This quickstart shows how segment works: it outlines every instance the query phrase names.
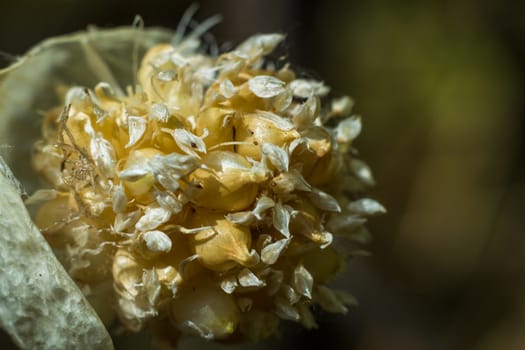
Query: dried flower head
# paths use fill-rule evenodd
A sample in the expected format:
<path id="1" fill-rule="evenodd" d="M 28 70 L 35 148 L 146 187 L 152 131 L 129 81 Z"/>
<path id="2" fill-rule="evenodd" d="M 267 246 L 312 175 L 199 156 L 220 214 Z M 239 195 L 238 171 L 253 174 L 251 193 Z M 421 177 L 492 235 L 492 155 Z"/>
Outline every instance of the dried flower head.
<path id="1" fill-rule="evenodd" d="M 257 341 L 274 334 L 280 319 L 298 321 L 308 328 L 317 327 L 310 308 L 315 304 L 330 312 L 345 313 L 354 299 L 344 292 L 330 289 L 327 285 L 339 270 L 349 252 L 339 241 L 361 242 L 366 233 L 363 227 L 365 217 L 385 211 L 380 204 L 368 198 L 355 199 L 373 182 L 370 170 L 363 161 L 356 158 L 352 143 L 361 131 L 361 118 L 350 115 L 353 100 L 347 97 L 327 100 L 329 88 L 320 81 L 298 78 L 289 65 L 279 67 L 267 57 L 284 38 L 281 34 L 255 35 L 231 51 L 216 55 L 204 53 L 198 40 L 203 27 L 198 27 L 192 35 L 150 48 L 144 56 L 136 75 L 137 84 L 123 93 L 109 82 L 101 82 L 93 87 L 70 87 L 64 97 L 64 104 L 46 114 L 42 139 L 35 144 L 34 167 L 55 189 L 38 191 L 31 200 L 43 202 L 34 219 L 72 276 L 82 288 L 108 323 L 111 319 L 111 294 L 116 301 L 118 318 L 130 330 L 137 331 L 148 325 L 171 323 L 179 332 L 196 334 L 208 339 L 242 338 Z M 105 294 L 96 291 L 109 283 L 112 287 Z"/>

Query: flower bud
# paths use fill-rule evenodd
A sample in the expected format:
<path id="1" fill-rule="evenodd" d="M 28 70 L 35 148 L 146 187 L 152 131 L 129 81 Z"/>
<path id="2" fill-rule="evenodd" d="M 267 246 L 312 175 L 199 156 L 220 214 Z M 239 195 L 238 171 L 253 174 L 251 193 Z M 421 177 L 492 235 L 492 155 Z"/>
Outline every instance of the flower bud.
<path id="1" fill-rule="evenodd" d="M 206 128 L 208 131 L 209 135 L 203 140 L 208 148 L 224 142 L 228 142 L 233 141 L 234 131 L 232 116 L 232 112 L 230 110 L 213 107 L 200 112 L 196 119 L 196 125 L 195 132 L 200 135 L 204 134 Z M 232 151 L 234 150 L 233 146 L 225 146 L 220 149 Z"/>
<path id="2" fill-rule="evenodd" d="M 214 271 L 226 271 L 240 264 L 244 266 L 252 266 L 258 262 L 258 257 L 255 251 L 250 251 L 251 245 L 251 233 L 249 228 L 244 226 L 234 224 L 224 218 L 224 214 L 215 213 L 203 210 L 194 214 L 190 220 L 192 227 L 200 227 L 211 226 L 191 236 L 189 241 L 191 249 L 198 255 L 199 262 L 205 267 Z"/>
<path id="3" fill-rule="evenodd" d="M 245 142 L 249 144 L 241 144 L 236 147 L 238 153 L 256 160 L 260 160 L 262 156 L 261 146 L 267 143 L 281 148 L 294 139 L 299 137 L 298 132 L 294 129 L 289 129 L 286 127 L 282 127 L 271 120 L 258 114 L 245 114 L 235 120 L 235 140 L 241 142 Z"/>
<path id="4" fill-rule="evenodd" d="M 223 151 L 213 151 L 202 157 L 202 163 L 208 168 L 195 170 L 190 176 L 190 180 L 196 184 L 193 200 L 197 205 L 212 209 L 236 211 L 244 209 L 253 203 L 257 194 L 258 187 L 257 183 L 264 180 L 265 176 L 253 171 L 250 163 L 242 156 L 233 152 Z"/>
<path id="5" fill-rule="evenodd" d="M 149 167 L 148 163 L 153 156 L 162 154 L 162 152 L 154 148 L 145 148 L 141 149 L 133 150 L 128 157 L 125 164 L 124 171 L 127 169 L 138 168 L 144 169 L 145 175 L 138 178 L 134 181 L 124 180 L 123 183 L 128 193 L 128 197 L 134 198 L 139 202 L 148 202 L 152 200 L 152 188 L 155 183 L 155 178 L 152 172 L 148 171 Z"/>

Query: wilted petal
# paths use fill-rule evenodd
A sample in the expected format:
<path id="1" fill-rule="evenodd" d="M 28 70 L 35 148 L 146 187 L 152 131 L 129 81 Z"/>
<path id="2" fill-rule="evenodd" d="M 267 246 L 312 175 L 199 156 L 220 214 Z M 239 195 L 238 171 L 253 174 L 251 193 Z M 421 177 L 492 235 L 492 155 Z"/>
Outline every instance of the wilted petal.
<path id="1" fill-rule="evenodd" d="M 257 110 L 256 112 L 257 116 L 264 118 L 270 122 L 277 128 L 283 131 L 289 131 L 295 128 L 291 121 L 282 117 L 278 115 L 267 111 Z"/>
<path id="2" fill-rule="evenodd" d="M 219 89 L 220 89 L 220 93 L 226 98 L 228 99 L 232 98 L 236 93 L 237 95 L 237 89 L 229 79 L 224 79 L 226 80 L 221 81 Z"/>
<path id="3" fill-rule="evenodd" d="M 252 58 L 255 55 L 265 55 L 271 53 L 278 44 L 284 39 L 284 35 L 280 34 L 258 34 L 251 37 L 247 39 L 236 48 L 236 51 L 247 55 Z"/>
<path id="4" fill-rule="evenodd" d="M 137 230 L 143 232 L 155 229 L 156 228 L 169 220 L 171 216 L 171 212 L 165 208 L 159 207 L 152 207 L 150 206 L 146 208 L 145 213 L 139 220 L 135 226 Z"/>
<path id="5" fill-rule="evenodd" d="M 285 238 L 265 246 L 261 252 L 261 260 L 266 264 L 271 265 L 275 263 L 278 259 L 281 254 L 288 245 L 291 239 Z"/>
<path id="6" fill-rule="evenodd" d="M 273 226 L 286 237 L 289 238 L 290 236 L 289 227 L 290 219 L 291 215 L 287 208 L 280 203 L 276 203 L 273 209 Z"/>
<path id="7" fill-rule="evenodd" d="M 112 200 L 112 208 L 115 213 L 122 213 L 125 211 L 128 201 L 127 197 L 126 196 L 124 188 L 122 185 L 123 184 L 119 184 L 113 187 Z"/>
<path id="8" fill-rule="evenodd" d="M 220 284 L 221 288 L 225 293 L 229 294 L 233 293 L 238 286 L 237 277 L 234 275 L 231 275 L 224 277 Z"/>
<path id="9" fill-rule="evenodd" d="M 147 247 L 151 252 L 160 253 L 166 253 L 170 251 L 172 247 L 172 242 L 170 238 L 163 232 L 158 230 L 154 230 L 152 231 L 148 231 L 143 233 L 142 237 Z"/>
<path id="10" fill-rule="evenodd" d="M 289 163 L 289 157 L 287 152 L 282 148 L 269 143 L 265 143 L 262 147 L 262 151 L 269 159 L 272 164 L 281 172 L 288 171 Z"/>
<path id="11" fill-rule="evenodd" d="M 178 213 L 182 210 L 183 206 L 183 203 L 177 198 L 172 194 L 167 192 L 158 192 L 155 197 L 158 204 L 162 207 L 172 212 L 173 213 Z"/>
<path id="12" fill-rule="evenodd" d="M 378 202 L 372 199 L 368 198 L 363 198 L 352 202 L 348 204 L 347 209 L 351 212 L 356 214 L 365 215 L 376 215 L 386 213 L 386 209 Z"/>
<path id="13" fill-rule="evenodd" d="M 308 193 L 308 196 L 314 205 L 318 208 L 326 211 L 337 212 L 341 212 L 341 208 L 338 202 L 334 197 L 327 193 L 315 188 L 312 188 L 311 192 Z"/>
<path id="14" fill-rule="evenodd" d="M 231 222 L 236 224 L 245 225 L 250 225 L 255 219 L 255 217 L 251 211 L 241 211 L 243 212 L 230 213 L 226 215 L 226 219 Z"/>
<path id="15" fill-rule="evenodd" d="M 157 120 L 163 122 L 167 122 L 169 118 L 169 111 L 166 105 L 161 103 L 153 103 L 150 108 L 149 114 L 149 118 L 152 120 Z"/>
<path id="16" fill-rule="evenodd" d="M 198 137 L 192 133 L 184 129 L 175 129 L 172 134 L 175 141 L 179 148 L 189 155 L 198 156 L 195 152 L 206 153 L 206 148 L 205 144 L 202 139 Z"/>
<path id="17" fill-rule="evenodd" d="M 301 264 L 295 268 L 293 277 L 294 289 L 299 293 L 310 299 L 312 298 L 313 278 L 307 269 Z"/>
<path id="18" fill-rule="evenodd" d="M 375 181 L 374 179 L 371 171 L 367 164 L 362 161 L 358 159 L 352 159 L 350 163 L 350 167 L 351 171 L 355 174 L 358 179 L 362 181 L 365 185 L 371 186 L 375 185 Z"/>
<path id="19" fill-rule="evenodd" d="M 259 220 L 262 220 L 263 216 L 263 214 L 266 210 L 271 208 L 274 207 L 275 203 L 272 199 L 266 196 L 263 196 L 257 200 L 255 208 L 252 211 L 253 215 Z"/>
<path id="20" fill-rule="evenodd" d="M 295 304 L 301 299 L 301 295 L 297 293 L 295 289 L 291 286 L 288 284 L 282 284 L 280 292 L 291 305 Z"/>
<path id="21" fill-rule="evenodd" d="M 148 166 L 144 164 L 135 164 L 125 169 L 119 173 L 119 176 L 121 180 L 133 182 L 137 181 L 141 179 L 151 173 L 151 168 Z"/>
<path id="22" fill-rule="evenodd" d="M 128 119 L 129 141 L 125 146 L 126 149 L 136 144 L 143 136 L 146 130 L 147 125 L 145 117 L 133 116 L 129 116 Z"/>
<path id="23" fill-rule="evenodd" d="M 333 99 L 332 101 L 331 110 L 332 114 L 337 115 L 348 115 L 351 111 L 352 108 L 354 104 L 354 102 L 350 97 L 346 96 L 341 96 L 343 97 Z"/>
<path id="24" fill-rule="evenodd" d="M 115 216 L 114 225 L 113 229 L 117 232 L 123 232 L 134 225 L 136 223 L 140 216 L 140 210 L 136 210 L 136 211 L 125 213 L 119 213 Z"/>
<path id="25" fill-rule="evenodd" d="M 329 88 L 322 82 L 314 80 L 297 79 L 288 84 L 293 93 L 293 95 L 302 98 L 307 98 L 312 95 L 325 96 L 329 92 Z"/>
<path id="26" fill-rule="evenodd" d="M 354 140 L 360 133 L 362 128 L 361 119 L 359 116 L 353 116 L 346 119 L 339 123 L 335 131 L 336 138 L 339 143 L 348 143 Z"/>
<path id="27" fill-rule="evenodd" d="M 245 268 L 240 271 L 238 275 L 238 279 L 240 286 L 245 287 L 261 287 L 265 286 L 265 282 L 258 278 L 253 272 L 246 268 Z"/>
<path id="28" fill-rule="evenodd" d="M 248 81 L 250 91 L 260 98 L 270 98 L 279 95 L 285 91 L 284 87 L 285 83 L 279 79 L 272 76 L 262 75 L 258 75 Z"/>
<path id="29" fill-rule="evenodd" d="M 109 178 L 113 177 L 115 173 L 115 152 L 111 143 L 102 137 L 98 135 L 90 140 L 90 152 L 93 159 L 97 167 L 101 171 L 103 175 Z"/>

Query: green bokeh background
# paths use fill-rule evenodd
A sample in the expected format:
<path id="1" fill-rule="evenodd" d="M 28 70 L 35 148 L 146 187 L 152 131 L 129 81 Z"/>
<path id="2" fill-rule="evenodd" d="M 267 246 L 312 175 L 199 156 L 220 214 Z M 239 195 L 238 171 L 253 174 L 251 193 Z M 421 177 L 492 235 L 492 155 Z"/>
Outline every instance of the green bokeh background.
<path id="1" fill-rule="evenodd" d="M 364 130 L 356 144 L 362 157 L 372 166 L 378 184 L 371 194 L 387 207 L 388 214 L 371 220 L 369 227 L 375 237 L 369 247 L 373 256 L 352 261 L 337 283 L 353 292 L 361 303 L 345 317 L 318 313 L 320 330 L 304 331 L 297 327 L 288 328 L 281 337 L 259 347 L 295 349 L 327 347 L 358 350 L 525 349 L 525 152 L 525 3 L 511 0 L 495 1 L 389 1 L 383 0 L 310 2 L 295 0 L 248 0 L 202 1 L 196 18 L 202 20 L 216 13 L 223 14 L 223 21 L 212 30 L 218 42 L 238 43 L 253 33 L 277 31 L 288 34 L 283 50 L 301 73 L 324 79 L 335 95 L 350 94 L 356 101 L 355 112 L 363 116 Z M 149 1 L 49 0 L 45 1 L 3 0 L 0 4 L 0 60 L 5 64 L 46 37 L 84 29 L 92 23 L 102 28 L 130 24 L 136 14 L 141 14 L 147 26 L 164 26 L 174 28 L 191 1 Z M 119 337 L 117 349 L 148 348 L 148 338 Z"/>

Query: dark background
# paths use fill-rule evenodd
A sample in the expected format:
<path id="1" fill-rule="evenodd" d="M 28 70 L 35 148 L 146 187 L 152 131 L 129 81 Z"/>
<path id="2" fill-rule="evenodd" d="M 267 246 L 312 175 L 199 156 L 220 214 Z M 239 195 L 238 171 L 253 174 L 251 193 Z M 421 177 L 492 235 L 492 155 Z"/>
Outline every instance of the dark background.
<path id="1" fill-rule="evenodd" d="M 237 43 L 257 32 L 280 32 L 288 34 L 284 48 L 291 62 L 301 71 L 323 79 L 336 95 L 349 94 L 356 100 L 355 112 L 363 116 L 364 130 L 356 144 L 362 157 L 372 166 L 378 184 L 371 195 L 387 206 L 388 214 L 371 220 L 369 227 L 375 237 L 369 247 L 373 256 L 352 261 L 337 284 L 353 292 L 361 304 L 345 316 L 318 314 L 320 330 L 307 332 L 293 327 L 270 346 L 291 349 L 324 348 L 368 350 L 499 349 L 525 349 L 525 181 L 524 157 L 525 107 L 525 1 L 388 1 L 384 0 L 304 2 L 297 0 L 249 0 L 213 1 L 202 1 L 196 19 L 201 21 L 216 13 L 223 14 L 223 21 L 212 30 L 218 42 Z M 175 28 L 183 12 L 192 1 L 149 1 L 50 0 L 44 1 L 4 0 L 0 2 L 0 49 L 5 63 L 45 38 L 84 29 L 91 23 L 103 28 L 131 24 L 135 15 L 140 13 L 146 25 Z"/>

